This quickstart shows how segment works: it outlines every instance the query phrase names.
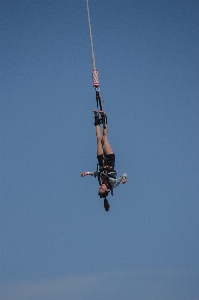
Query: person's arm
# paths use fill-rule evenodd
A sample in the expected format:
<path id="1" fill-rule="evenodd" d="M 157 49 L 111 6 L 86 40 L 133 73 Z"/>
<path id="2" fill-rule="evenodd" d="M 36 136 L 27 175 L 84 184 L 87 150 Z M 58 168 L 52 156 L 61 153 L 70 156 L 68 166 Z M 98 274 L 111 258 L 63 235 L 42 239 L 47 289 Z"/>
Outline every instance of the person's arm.
<path id="1" fill-rule="evenodd" d="M 98 174 L 97 170 L 96 172 L 85 172 L 81 173 L 82 178 L 83 177 L 89 175 L 96 177 Z"/>
<path id="2" fill-rule="evenodd" d="M 125 184 L 127 180 L 127 174 L 125 173 L 123 173 L 122 178 L 121 182 L 122 180 L 122 184 Z"/>
<path id="3" fill-rule="evenodd" d="M 122 182 L 123 184 L 126 183 L 127 179 L 127 175 L 126 173 L 122 173 L 124 174 L 122 175 L 116 179 L 112 178 L 109 178 L 109 181 L 111 185 L 115 188 Z"/>

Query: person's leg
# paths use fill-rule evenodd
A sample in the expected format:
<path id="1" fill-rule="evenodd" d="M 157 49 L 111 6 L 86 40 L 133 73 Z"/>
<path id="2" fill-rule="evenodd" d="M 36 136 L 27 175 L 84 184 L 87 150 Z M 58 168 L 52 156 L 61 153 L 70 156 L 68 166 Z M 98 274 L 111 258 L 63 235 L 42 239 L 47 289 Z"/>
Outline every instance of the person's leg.
<path id="1" fill-rule="evenodd" d="M 108 126 L 106 123 L 106 128 L 103 129 L 103 136 L 104 148 L 104 152 L 106 155 L 113 154 L 114 154 L 113 150 L 108 140 L 108 136 L 107 138 L 108 132 Z M 100 113 L 102 117 L 106 115 L 105 114 L 103 111 L 100 111 Z"/>
<path id="2" fill-rule="evenodd" d="M 105 135 L 103 136 L 104 146 L 104 152 L 106 155 L 113 154 L 114 154 L 113 150 L 108 140 L 108 139 L 107 135 Z"/>
<path id="3" fill-rule="evenodd" d="M 97 121 L 98 113 L 97 111 L 94 111 L 96 131 L 97 141 L 97 156 L 102 155 L 103 155 L 103 146 L 102 148 L 103 137 L 101 133 L 100 124 L 97 124 L 96 119 Z"/>

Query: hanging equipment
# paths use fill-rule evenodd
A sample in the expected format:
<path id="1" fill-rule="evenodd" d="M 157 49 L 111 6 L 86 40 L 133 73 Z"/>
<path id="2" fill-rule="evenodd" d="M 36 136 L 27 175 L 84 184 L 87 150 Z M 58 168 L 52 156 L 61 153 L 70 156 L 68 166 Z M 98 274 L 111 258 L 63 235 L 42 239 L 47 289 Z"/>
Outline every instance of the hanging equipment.
<path id="1" fill-rule="evenodd" d="M 92 74 L 93 86 L 95 89 L 96 93 L 96 97 L 97 107 L 99 106 L 101 111 L 103 110 L 102 102 L 103 102 L 99 92 L 100 90 L 99 83 L 98 70 L 96 68 L 96 64 L 94 50 L 92 36 L 91 24 L 90 17 L 90 13 L 89 9 L 88 0 L 86 0 L 87 13 L 88 17 L 88 21 L 90 37 L 91 50 L 92 54 L 92 68 L 93 66 Z M 104 121 L 107 123 L 107 120 Z"/>

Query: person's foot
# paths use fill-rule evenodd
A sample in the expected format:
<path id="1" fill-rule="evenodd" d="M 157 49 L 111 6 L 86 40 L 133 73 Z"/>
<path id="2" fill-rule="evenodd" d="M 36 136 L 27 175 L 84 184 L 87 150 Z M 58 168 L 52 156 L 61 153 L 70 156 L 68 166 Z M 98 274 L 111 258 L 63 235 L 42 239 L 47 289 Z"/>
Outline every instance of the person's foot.
<path id="1" fill-rule="evenodd" d="M 106 115 L 104 111 L 99 111 L 99 112 L 101 116 L 105 116 Z"/>
<path id="2" fill-rule="evenodd" d="M 93 110 L 95 118 L 96 117 L 98 116 L 98 111 L 97 110 Z"/>
<path id="3" fill-rule="evenodd" d="M 95 126 L 99 125 L 100 127 L 100 120 L 99 116 L 98 111 L 94 110 L 93 113 L 94 111 L 94 118 L 95 120 L 94 124 Z"/>

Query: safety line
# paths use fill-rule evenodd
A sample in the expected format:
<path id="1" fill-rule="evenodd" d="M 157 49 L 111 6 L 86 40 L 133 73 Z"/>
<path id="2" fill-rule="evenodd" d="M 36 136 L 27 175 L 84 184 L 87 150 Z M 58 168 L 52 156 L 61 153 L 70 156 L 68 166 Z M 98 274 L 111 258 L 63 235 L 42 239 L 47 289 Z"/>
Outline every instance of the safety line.
<path id="1" fill-rule="evenodd" d="M 93 43 L 92 38 L 92 32 L 91 27 L 90 14 L 88 2 L 88 0 L 86 0 L 87 11 L 88 17 L 89 30 L 90 34 L 90 39 L 92 54 L 92 62 L 93 70 L 96 70 L 96 65 L 94 51 Z"/>

